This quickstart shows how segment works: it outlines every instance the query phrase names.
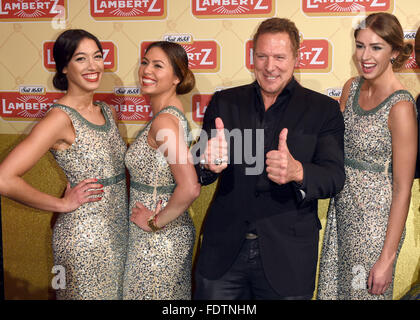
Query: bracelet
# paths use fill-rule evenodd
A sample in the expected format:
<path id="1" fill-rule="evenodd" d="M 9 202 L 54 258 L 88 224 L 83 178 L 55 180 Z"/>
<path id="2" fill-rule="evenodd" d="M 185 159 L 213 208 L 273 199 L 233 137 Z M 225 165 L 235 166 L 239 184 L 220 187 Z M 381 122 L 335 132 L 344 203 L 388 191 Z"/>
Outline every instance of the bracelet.
<path id="1" fill-rule="evenodd" d="M 155 214 L 153 215 L 149 218 L 147 223 L 149 227 L 152 231 L 153 232 L 159 231 L 160 230 L 164 228 L 162 227 L 158 227 L 156 224 L 156 220 L 157 214 Z"/>

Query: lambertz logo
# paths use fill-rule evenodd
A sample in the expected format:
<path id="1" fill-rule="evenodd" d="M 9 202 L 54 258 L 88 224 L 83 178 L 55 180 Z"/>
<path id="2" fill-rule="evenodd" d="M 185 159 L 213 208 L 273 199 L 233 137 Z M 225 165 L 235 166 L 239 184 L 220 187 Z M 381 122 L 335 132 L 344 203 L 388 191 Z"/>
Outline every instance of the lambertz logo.
<path id="1" fill-rule="evenodd" d="M 192 97 L 192 119 L 197 123 L 201 123 L 203 122 L 204 114 L 213 94 L 194 94 Z"/>
<path id="2" fill-rule="evenodd" d="M 140 90 L 136 87 L 115 87 L 113 93 L 97 93 L 93 96 L 95 101 L 102 101 L 114 107 L 117 113 L 119 120 L 124 123 L 144 123 L 150 121 L 153 115 L 149 100 L 147 97 L 140 95 Z"/>
<path id="3" fill-rule="evenodd" d="M 273 16 L 275 12 L 275 0 L 191 0 L 192 4 L 192 14 L 198 18 L 212 18 L 216 17 L 231 18 L 260 17 Z"/>
<path id="4" fill-rule="evenodd" d="M 0 94 L 1 109 L 0 114 L 4 120 L 36 120 L 42 118 L 53 103 L 63 96 L 63 93 L 59 92 L 45 92 L 45 88 L 41 86 L 21 86 L 19 91 L 1 91 Z"/>
<path id="5" fill-rule="evenodd" d="M 103 49 L 104 67 L 106 72 L 115 72 L 117 69 L 117 48 L 115 44 L 111 41 L 100 41 Z M 55 72 L 55 62 L 53 56 L 53 48 L 55 41 L 45 41 L 43 45 L 43 62 L 44 66 L 48 71 Z"/>
<path id="6" fill-rule="evenodd" d="M 51 105 L 65 94 L 61 92 L 45 92 L 45 88 L 41 86 L 21 86 L 19 91 L 8 92 L 4 91 L 0 91 L 0 101 L 1 105 L 0 116 L 5 120 L 35 120 L 43 118 Z M 116 109 L 118 117 L 122 122 L 133 123 L 146 122 L 150 121 L 153 115 L 149 100 L 145 97 L 139 94 L 139 88 L 118 87 L 111 93 L 94 93 L 94 101 L 103 101 L 112 106 Z"/>
<path id="7" fill-rule="evenodd" d="M 387 12 L 391 13 L 394 8 L 394 0 L 302 0 L 302 11 L 306 14 L 310 16 L 325 16 L 329 15 L 348 16 L 353 16 L 361 14 L 359 13 L 382 12 Z"/>
<path id="8" fill-rule="evenodd" d="M 193 41 L 190 35 L 168 35 L 163 38 L 168 41 L 172 41 L 177 42 L 182 45 L 186 52 L 188 56 L 189 62 L 189 68 L 194 72 L 198 73 L 200 72 L 205 73 L 209 73 L 218 72 L 220 67 L 220 47 L 216 41 L 212 40 L 203 40 Z M 141 59 L 143 58 L 146 48 L 150 45 L 151 41 L 146 41 L 141 43 Z M 180 39 L 183 41 L 178 41 Z"/>
<path id="9" fill-rule="evenodd" d="M 332 44 L 328 40 L 324 39 L 304 39 L 301 43 L 298 53 L 298 59 L 297 63 L 295 67 L 295 71 L 302 73 L 327 73 L 331 71 L 332 61 Z"/>
<path id="10" fill-rule="evenodd" d="M 93 18 L 97 20 L 107 20 L 111 19 L 113 20 L 118 19 L 122 20 L 155 19 L 162 19 L 166 18 L 167 12 L 167 0 L 90 0 L 90 13 Z"/>
<path id="11" fill-rule="evenodd" d="M 401 70 L 397 71 L 400 73 L 420 73 L 420 66 L 418 66 L 415 57 L 415 50 L 413 50 L 413 52 L 404 65 Z M 413 45 L 413 49 L 415 47 L 415 43 L 416 31 L 405 31 L 404 34 L 404 38 L 406 42 L 406 43 L 410 43 Z"/>
<path id="12" fill-rule="evenodd" d="M 59 17 L 60 18 L 66 20 L 67 11 L 67 0 L 0 0 L 0 21 L 49 21 Z"/>
<path id="13" fill-rule="evenodd" d="M 304 73 L 327 73 L 331 71 L 332 65 L 332 58 L 333 54 L 332 45 L 327 39 L 304 39 L 301 43 L 298 52 L 298 59 L 295 68 L 295 72 Z M 245 50 L 245 60 L 246 66 L 251 72 L 254 68 L 253 55 L 253 45 L 252 40 L 246 41 Z"/>

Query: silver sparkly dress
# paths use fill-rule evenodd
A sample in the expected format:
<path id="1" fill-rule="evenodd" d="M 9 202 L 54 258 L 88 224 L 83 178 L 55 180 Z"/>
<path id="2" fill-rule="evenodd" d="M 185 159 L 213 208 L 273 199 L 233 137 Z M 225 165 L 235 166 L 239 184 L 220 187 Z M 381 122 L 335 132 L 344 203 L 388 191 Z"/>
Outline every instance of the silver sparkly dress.
<path id="1" fill-rule="evenodd" d="M 156 232 L 146 232 L 130 221 L 129 226 L 129 239 L 126 266 L 124 277 L 124 299 L 131 300 L 186 300 L 191 299 L 191 284 L 192 254 L 195 236 L 195 227 L 187 211 L 168 224 L 163 229 Z M 167 204 L 175 187 L 175 181 L 165 157 L 158 151 L 149 146 L 147 138 L 153 118 L 138 135 L 136 139 L 130 146 L 126 155 L 125 162 L 130 174 L 130 214 L 136 202 L 140 202 L 148 209 L 154 211 L 159 200 L 162 200 L 162 210 Z M 187 143 L 188 122 L 183 114 L 174 107 L 165 107 L 156 116 L 161 113 L 169 113 L 177 117 L 184 131 L 184 138 Z"/>
<path id="2" fill-rule="evenodd" d="M 102 125 L 96 125 L 86 120 L 74 109 L 63 105 L 55 104 L 50 108 L 58 108 L 67 113 L 72 122 L 76 134 L 75 142 L 66 150 L 50 150 L 65 174 L 72 187 L 87 178 L 97 178 L 104 191 L 102 200 L 83 204 L 73 212 L 59 214 L 53 229 L 53 247 L 54 265 L 65 271 L 65 282 L 56 286 L 56 299 L 78 299 L 99 300 L 106 299 L 113 300 L 122 298 L 122 285 L 128 233 L 128 204 L 124 162 L 126 146 L 120 135 L 109 107 L 103 103 L 97 103 L 100 107 L 106 122 Z M 57 277 L 63 276 L 58 273 Z"/>
<path id="3" fill-rule="evenodd" d="M 388 116 L 393 105 L 400 101 L 407 101 L 412 102 L 414 107 L 414 100 L 408 91 L 400 90 L 393 93 L 372 110 L 366 111 L 361 108 L 358 102 L 363 78 L 357 76 L 351 85 L 349 95 L 343 115 L 345 123 L 344 145 L 346 181 L 343 189 L 330 203 L 327 216 L 327 222 L 320 261 L 319 277 L 317 298 L 325 300 L 391 300 L 393 295 L 393 287 L 392 283 L 383 295 L 370 295 L 367 290 L 367 283 L 369 272 L 380 256 L 385 238 L 392 197 L 392 151 L 391 136 L 388 126 Z M 400 243 L 400 248 L 404 239 L 404 234 Z"/>

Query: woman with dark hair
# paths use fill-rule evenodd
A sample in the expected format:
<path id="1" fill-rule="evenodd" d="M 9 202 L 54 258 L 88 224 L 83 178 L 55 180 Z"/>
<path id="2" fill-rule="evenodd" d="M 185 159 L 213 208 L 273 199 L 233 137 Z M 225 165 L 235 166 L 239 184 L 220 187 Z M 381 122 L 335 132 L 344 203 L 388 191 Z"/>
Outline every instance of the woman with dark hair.
<path id="1" fill-rule="evenodd" d="M 56 295 L 58 299 L 122 299 L 122 280 L 128 231 L 127 202 L 124 161 L 126 146 L 119 133 L 116 123 L 116 112 L 105 104 L 100 102 L 93 102 L 94 91 L 99 87 L 104 70 L 103 55 L 100 43 L 96 37 L 84 30 L 72 29 L 64 32 L 57 38 L 53 51 L 57 71 L 53 81 L 55 88 L 67 91 L 48 111 L 44 118 L 34 127 L 28 137 L 15 148 L 0 165 L 0 194 L 35 208 L 60 213 L 53 228 L 53 247 L 54 265 L 64 271 Z M 35 189 L 22 179 L 22 175 L 34 166 L 37 162 L 49 149 L 67 177 L 68 183 L 63 198 L 57 198 Z"/>
<path id="2" fill-rule="evenodd" d="M 318 299 L 354 299 L 369 300 L 392 299 L 394 271 L 399 251 L 403 242 L 405 225 L 410 203 L 417 151 L 417 125 L 415 103 L 410 93 L 404 89 L 394 72 L 403 65 L 412 52 L 412 44 L 405 44 L 402 27 L 395 16 L 387 13 L 376 13 L 368 16 L 354 32 L 356 47 L 355 56 L 360 75 L 347 81 L 343 88 L 340 103 L 345 122 L 344 144 L 346 180 L 343 190 L 330 202 L 320 264 L 318 292 Z"/>
<path id="3" fill-rule="evenodd" d="M 191 299 L 191 286 L 192 254 L 195 236 L 195 228 L 187 210 L 193 201 L 199 196 L 200 188 L 189 150 L 189 127 L 178 95 L 186 94 L 192 90 L 195 84 L 195 78 L 188 66 L 188 56 L 180 44 L 163 41 L 151 43 L 142 59 L 138 74 L 142 94 L 149 96 L 154 117 L 137 136 L 135 141 L 130 146 L 126 154 L 125 163 L 130 173 L 130 202 L 131 222 L 129 228 L 129 239 L 124 282 L 124 299 L 183 299 Z"/>

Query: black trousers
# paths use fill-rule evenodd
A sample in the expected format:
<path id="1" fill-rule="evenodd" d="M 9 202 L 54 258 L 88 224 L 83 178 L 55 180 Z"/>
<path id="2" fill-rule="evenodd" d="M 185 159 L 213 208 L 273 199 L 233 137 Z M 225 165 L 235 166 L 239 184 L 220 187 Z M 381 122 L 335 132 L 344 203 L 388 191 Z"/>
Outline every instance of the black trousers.
<path id="1" fill-rule="evenodd" d="M 270 285 L 265 275 L 260 256 L 258 243 L 258 239 L 249 240 L 245 240 L 238 256 L 230 269 L 219 279 L 213 280 L 207 279 L 201 275 L 197 269 L 195 276 L 196 284 L 195 294 L 193 298 L 196 300 L 311 300 L 312 294 L 304 296 L 288 296 L 290 297 L 279 296 Z"/>

